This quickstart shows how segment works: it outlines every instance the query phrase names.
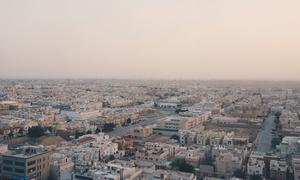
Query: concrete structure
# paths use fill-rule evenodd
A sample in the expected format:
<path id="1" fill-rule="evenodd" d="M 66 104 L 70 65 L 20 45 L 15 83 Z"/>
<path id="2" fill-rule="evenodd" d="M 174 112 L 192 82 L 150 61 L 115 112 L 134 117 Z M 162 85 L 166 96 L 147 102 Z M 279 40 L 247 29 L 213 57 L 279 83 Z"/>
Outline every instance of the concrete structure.
<path id="1" fill-rule="evenodd" d="M 49 159 L 50 153 L 49 151 L 45 151 L 42 147 L 30 146 L 26 147 L 25 147 L 19 151 L 15 152 L 9 151 L 3 154 L 2 155 L 2 178 L 10 178 L 14 177 L 14 179 L 20 180 L 33 179 L 40 180 L 44 180 L 48 179 L 50 171 L 50 163 Z"/>
<path id="2" fill-rule="evenodd" d="M 294 180 L 299 180 L 300 178 L 300 158 L 298 157 L 296 157 L 292 159 L 292 163 L 294 174 Z"/>
<path id="3" fill-rule="evenodd" d="M 253 175 L 257 175 L 263 177 L 265 174 L 265 162 L 263 160 L 263 156 L 255 154 L 256 153 L 252 153 L 250 156 L 249 161 L 248 159 L 247 169 L 247 173 L 249 176 Z"/>
<path id="4" fill-rule="evenodd" d="M 134 128 L 131 133 L 132 137 L 137 138 L 142 138 L 140 139 L 144 138 L 149 137 L 153 134 L 153 130 L 152 127 L 143 127 L 139 126 L 141 127 Z"/>
<path id="5" fill-rule="evenodd" d="M 197 179 L 195 175 L 191 173 L 187 173 L 176 171 L 160 170 L 156 170 L 154 171 L 145 171 L 143 172 L 143 176 L 141 180 L 180 180 L 195 180 Z"/>
<path id="6" fill-rule="evenodd" d="M 183 130 L 190 129 L 199 125 L 200 121 L 198 118 L 192 117 L 171 116 L 170 116 L 160 120 L 160 124 L 155 128 L 153 129 L 157 132 L 163 134 L 171 134 L 171 135 L 178 132 L 179 130 Z"/>
<path id="7" fill-rule="evenodd" d="M 216 171 L 218 176 L 222 176 L 229 177 L 233 175 L 234 171 L 241 169 L 242 165 L 242 155 L 240 154 L 235 154 L 231 152 L 226 152 L 228 153 L 221 153 L 216 159 Z"/>
<path id="8" fill-rule="evenodd" d="M 74 172 L 73 175 L 73 180 L 126 180 L 140 180 L 142 175 L 142 170 L 134 166 L 136 165 L 131 161 L 127 161 L 115 160 L 105 164 L 101 163 L 100 164 L 96 164 L 92 167 L 88 168 L 85 172 L 81 173 L 82 172 Z"/>
<path id="9" fill-rule="evenodd" d="M 67 157 L 62 154 L 56 153 L 55 153 L 50 156 L 51 162 L 50 166 L 51 178 L 54 180 L 59 180 L 64 179 L 64 177 L 68 176 L 69 173 L 72 172 L 74 165 L 74 164 L 71 159 Z"/>
<path id="10" fill-rule="evenodd" d="M 173 144 L 157 143 L 153 143 L 147 142 L 144 148 L 137 151 L 135 156 L 137 160 L 142 160 L 151 161 L 157 164 L 161 164 L 164 161 L 171 157 L 175 156 L 175 155 L 179 150 L 179 145 Z"/>
<path id="11" fill-rule="evenodd" d="M 288 165 L 286 161 L 282 161 L 272 160 L 270 162 L 270 178 L 276 180 L 286 180 L 287 178 L 287 173 Z"/>

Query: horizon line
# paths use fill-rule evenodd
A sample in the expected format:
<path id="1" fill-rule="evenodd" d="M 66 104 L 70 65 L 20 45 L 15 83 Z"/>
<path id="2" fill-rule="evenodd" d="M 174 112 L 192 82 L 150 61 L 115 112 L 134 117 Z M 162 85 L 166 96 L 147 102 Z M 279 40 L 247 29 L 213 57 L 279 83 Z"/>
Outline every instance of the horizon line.
<path id="1" fill-rule="evenodd" d="M 16 78 L 1 78 L 0 76 L 0 80 L 121 80 L 143 81 L 245 81 L 264 82 L 299 82 L 300 84 L 300 79 L 236 79 L 232 78 L 232 79 L 227 78 L 223 79 L 219 78 L 202 78 L 204 79 L 198 78 L 103 78 L 85 77 L 84 78 L 68 77 L 64 78 L 60 77 L 52 77 L 54 78 L 49 77 L 45 78 L 46 77 L 40 78 L 33 78 L 29 77 L 21 78 L 20 77 Z"/>

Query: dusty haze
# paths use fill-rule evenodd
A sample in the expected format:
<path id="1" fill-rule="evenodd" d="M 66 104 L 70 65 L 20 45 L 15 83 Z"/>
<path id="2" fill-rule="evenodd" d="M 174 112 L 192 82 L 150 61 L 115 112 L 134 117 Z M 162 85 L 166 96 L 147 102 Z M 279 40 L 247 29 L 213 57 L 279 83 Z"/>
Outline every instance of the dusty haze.
<path id="1" fill-rule="evenodd" d="M 300 80 L 300 0 L 151 0 L 51 0 L 23 0 L 19 1 L 7 0 L 0 0 L 0 78 L 134 78 L 223 79 L 295 80 Z"/>

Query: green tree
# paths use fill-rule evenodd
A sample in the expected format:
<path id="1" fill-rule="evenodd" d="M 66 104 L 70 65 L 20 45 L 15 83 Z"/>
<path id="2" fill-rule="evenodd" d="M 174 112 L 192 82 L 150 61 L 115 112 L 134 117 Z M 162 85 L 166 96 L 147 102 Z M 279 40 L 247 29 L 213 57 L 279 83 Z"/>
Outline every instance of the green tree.
<path id="1" fill-rule="evenodd" d="M 279 119 L 281 115 L 281 112 L 276 112 L 275 115 L 277 119 Z"/>
<path id="2" fill-rule="evenodd" d="M 40 126 L 36 126 L 32 127 L 28 129 L 28 133 L 27 135 L 32 138 L 38 138 L 44 135 L 44 129 Z"/>
<path id="3" fill-rule="evenodd" d="M 239 169 L 235 171 L 234 170 L 234 175 L 236 178 L 240 178 L 244 179 L 245 177 L 245 176 L 244 172 L 240 169 Z"/>
<path id="4" fill-rule="evenodd" d="M 8 136 L 10 139 L 13 138 L 14 135 L 12 131 L 10 131 L 10 134 L 9 132 Z"/>
<path id="5" fill-rule="evenodd" d="M 250 180 L 262 180 L 262 177 L 259 175 L 251 175 L 250 178 Z"/>
<path id="6" fill-rule="evenodd" d="M 109 161 L 111 161 L 115 160 L 115 156 L 114 155 L 110 155 L 108 158 Z"/>
<path id="7" fill-rule="evenodd" d="M 109 132 L 113 131 L 115 127 L 116 127 L 114 123 L 105 123 L 102 130 L 104 131 L 102 132 Z"/>
<path id="8" fill-rule="evenodd" d="M 97 134 L 101 132 L 101 129 L 100 128 L 96 128 L 95 133 Z"/>
<path id="9" fill-rule="evenodd" d="M 20 128 L 18 132 L 20 135 L 24 135 L 24 132 L 22 128 Z"/>
<path id="10" fill-rule="evenodd" d="M 213 160 L 211 156 L 205 156 L 205 157 L 201 162 L 200 160 L 200 164 L 211 165 L 213 165 Z"/>
<path id="11" fill-rule="evenodd" d="M 131 118 L 128 118 L 126 122 L 128 123 L 126 124 L 130 124 L 132 122 Z"/>
<path id="12" fill-rule="evenodd" d="M 181 171 L 182 172 L 190 172 L 190 173 L 194 172 L 194 167 L 191 165 L 187 163 L 186 162 L 184 159 L 176 159 L 176 160 L 172 162 L 171 167 L 172 165 L 172 169 Z"/>
<path id="13" fill-rule="evenodd" d="M 86 134 L 83 132 L 76 131 L 75 134 L 75 139 L 77 139 L 82 136 Z"/>
<path id="14" fill-rule="evenodd" d="M 275 123 L 277 126 L 280 122 L 279 118 L 275 118 L 274 123 L 275 121 Z"/>
<path id="15" fill-rule="evenodd" d="M 274 137 L 271 142 L 273 148 L 274 148 L 281 143 L 281 141 L 280 137 Z"/>

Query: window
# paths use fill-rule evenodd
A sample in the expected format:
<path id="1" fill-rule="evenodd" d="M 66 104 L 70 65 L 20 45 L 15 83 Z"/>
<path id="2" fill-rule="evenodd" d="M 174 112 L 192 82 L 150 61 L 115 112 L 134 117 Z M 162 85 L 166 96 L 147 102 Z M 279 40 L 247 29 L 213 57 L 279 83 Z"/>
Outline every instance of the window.
<path id="1" fill-rule="evenodd" d="M 15 162 L 16 167 L 17 166 L 21 166 L 24 167 L 25 165 L 25 163 L 23 162 Z"/>
<path id="2" fill-rule="evenodd" d="M 3 163 L 6 164 L 12 165 L 13 163 L 13 161 L 7 160 L 3 160 Z"/>
<path id="3" fill-rule="evenodd" d="M 5 167 L 4 165 L 3 170 L 6 171 L 12 171 L 14 170 L 10 167 Z"/>
<path id="4" fill-rule="evenodd" d="M 25 171 L 26 170 L 22 169 L 15 168 L 15 172 L 18 173 L 25 173 Z"/>
<path id="5" fill-rule="evenodd" d="M 34 167 L 29 169 L 28 168 L 28 173 L 31 173 L 35 171 L 37 169 Z"/>
<path id="6" fill-rule="evenodd" d="M 28 161 L 27 165 L 30 166 L 36 163 L 36 161 L 34 160 L 29 162 Z"/>

